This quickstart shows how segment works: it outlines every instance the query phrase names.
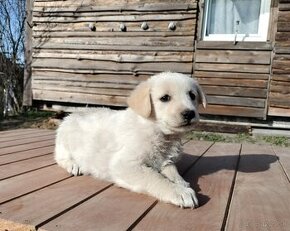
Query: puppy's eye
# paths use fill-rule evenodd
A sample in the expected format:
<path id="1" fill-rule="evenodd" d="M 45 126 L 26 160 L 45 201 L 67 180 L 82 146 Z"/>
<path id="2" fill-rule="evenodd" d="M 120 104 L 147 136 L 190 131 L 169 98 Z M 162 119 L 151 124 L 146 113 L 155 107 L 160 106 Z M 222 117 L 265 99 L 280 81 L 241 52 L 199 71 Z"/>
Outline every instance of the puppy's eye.
<path id="1" fill-rule="evenodd" d="M 190 90 L 189 95 L 192 101 L 194 101 L 196 99 L 196 95 L 192 92 Z"/>
<path id="2" fill-rule="evenodd" d="M 171 98 L 170 96 L 166 94 L 167 95 L 162 96 L 160 99 L 161 102 L 168 102 L 172 99 Z"/>

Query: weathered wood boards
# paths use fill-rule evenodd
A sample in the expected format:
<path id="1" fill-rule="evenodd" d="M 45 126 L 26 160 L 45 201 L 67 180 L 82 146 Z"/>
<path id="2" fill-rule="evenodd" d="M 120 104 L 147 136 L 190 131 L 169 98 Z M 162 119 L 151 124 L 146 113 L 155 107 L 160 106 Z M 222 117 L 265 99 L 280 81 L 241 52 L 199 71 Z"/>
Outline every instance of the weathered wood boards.
<path id="1" fill-rule="evenodd" d="M 290 20 L 290 12 L 289 3 L 284 1 L 280 1 L 278 7 L 278 15 L 277 30 L 275 46 L 275 54 L 273 59 L 272 72 L 273 73 L 271 81 L 269 99 L 269 110 L 268 114 L 276 116 L 290 116 L 290 60 L 290 26 L 289 28 Z"/>
<path id="2" fill-rule="evenodd" d="M 25 95 L 25 103 L 29 104 L 30 94 L 29 89 L 31 84 L 33 98 L 36 102 L 47 106 L 54 105 L 69 106 L 102 105 L 125 106 L 127 97 L 135 86 L 153 74 L 164 71 L 174 71 L 191 74 L 197 77 L 208 96 L 209 105 L 207 109 L 200 112 L 207 114 L 263 118 L 264 120 L 268 115 L 281 116 L 290 116 L 289 90 L 290 78 L 290 39 L 290 13 L 289 2 L 281 0 L 272 4 L 271 13 L 271 19 L 268 40 L 264 42 L 241 42 L 237 43 L 222 41 L 197 41 L 197 27 L 201 27 L 202 15 L 198 9 L 202 4 L 197 1 L 187 1 L 180 2 L 172 0 L 160 1 L 145 0 L 131 1 L 124 0 L 118 1 L 110 0 L 105 2 L 98 0 L 68 1 L 35 0 L 32 13 L 33 18 L 32 45 L 33 49 L 32 60 L 32 78 L 27 81 L 27 89 Z M 147 26 L 142 28 L 144 22 Z M 174 26 L 169 28 L 170 23 Z"/>
<path id="3" fill-rule="evenodd" d="M 48 154 L 44 143 L 39 148 L 41 141 L 30 143 L 30 150 L 26 150 L 27 146 L 17 145 L 23 148 L 11 153 L 0 156 L 0 226 L 0 230 L 44 230 L 48 231 L 83 230 L 206 230 L 288 230 L 290 213 L 289 204 L 290 193 L 289 180 L 289 148 L 263 146 L 252 144 L 230 144 L 199 141 L 189 141 L 184 144 L 184 155 L 178 163 L 178 170 L 196 191 L 200 202 L 200 207 L 196 209 L 182 209 L 172 205 L 159 202 L 155 198 L 141 194 L 134 193 L 115 186 L 109 182 L 102 181 L 88 176 L 72 177 L 64 170 L 54 164 L 52 153 Z M 34 129 L 14 131 L 0 132 L 0 138 L 8 137 L 12 141 L 19 142 L 21 134 L 25 135 L 24 140 L 31 134 L 31 139 L 35 139 L 34 133 L 39 135 L 50 133 Z M 11 162 L 1 158 L 11 156 Z"/>
<path id="4" fill-rule="evenodd" d="M 249 230 L 253 231 L 264 230 L 288 230 L 290 223 L 289 219 L 290 209 L 290 199 L 289 195 L 290 191 L 289 183 L 271 147 L 265 146 L 251 145 L 243 145 L 241 154 L 235 187 L 227 221 L 226 230 L 239 230 L 244 231 Z"/>
<path id="5" fill-rule="evenodd" d="M 217 42 L 208 42 L 204 41 L 197 44 L 195 55 L 194 74 L 198 79 L 208 96 L 209 107 L 202 112 L 209 114 L 213 114 L 237 116 L 266 118 L 268 84 L 270 77 L 271 47 L 261 43 L 251 44 L 238 45 L 235 47 L 231 42 L 221 42 L 222 46 Z"/>
<path id="6" fill-rule="evenodd" d="M 192 67 L 197 11 L 197 3 L 193 1 L 184 1 L 180 3 L 171 0 L 163 1 L 106 1 L 105 5 L 103 1 L 88 0 L 84 1 L 73 1 L 34 1 L 33 16 L 33 49 L 32 76 L 32 87 L 34 100 L 68 103 L 93 104 L 125 106 L 126 98 L 135 85 L 149 76 L 162 71 L 175 71 L 192 74 Z M 143 22 L 147 22 L 148 28 L 142 30 L 141 26 Z M 173 29 L 168 28 L 170 23 L 174 25 Z M 122 32 L 120 26 L 124 27 Z M 122 81 L 125 85 L 120 84 Z"/>

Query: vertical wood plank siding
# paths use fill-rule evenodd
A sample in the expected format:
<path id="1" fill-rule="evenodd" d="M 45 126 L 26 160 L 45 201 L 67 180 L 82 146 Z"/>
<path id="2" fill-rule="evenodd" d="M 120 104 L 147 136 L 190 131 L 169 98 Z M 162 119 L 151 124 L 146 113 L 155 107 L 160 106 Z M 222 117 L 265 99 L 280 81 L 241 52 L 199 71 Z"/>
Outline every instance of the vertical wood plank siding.
<path id="1" fill-rule="evenodd" d="M 268 114 L 276 116 L 286 116 L 290 117 L 290 5 L 289 1 L 284 1 L 280 0 L 278 7 L 278 14 L 277 31 L 275 39 L 275 54 L 273 60 L 272 72 L 273 74 L 270 87 L 269 104 L 269 110 Z"/>
<path id="2" fill-rule="evenodd" d="M 132 89 L 141 81 L 156 73 L 163 71 L 176 71 L 192 75 L 192 65 L 196 25 L 197 3 L 193 0 L 186 0 L 181 2 L 172 0 L 161 1 L 135 1 L 131 0 L 115 1 L 92 0 L 76 1 L 72 0 L 62 1 L 41 1 L 35 0 L 33 11 L 33 46 L 32 85 L 33 99 L 43 102 L 47 101 L 69 103 L 94 104 L 106 105 L 125 106 L 126 98 Z M 168 28 L 170 21 L 177 25 L 173 31 Z M 149 26 L 146 30 L 141 28 L 143 21 Z M 125 28 L 123 32 L 120 28 L 122 24 Z"/>

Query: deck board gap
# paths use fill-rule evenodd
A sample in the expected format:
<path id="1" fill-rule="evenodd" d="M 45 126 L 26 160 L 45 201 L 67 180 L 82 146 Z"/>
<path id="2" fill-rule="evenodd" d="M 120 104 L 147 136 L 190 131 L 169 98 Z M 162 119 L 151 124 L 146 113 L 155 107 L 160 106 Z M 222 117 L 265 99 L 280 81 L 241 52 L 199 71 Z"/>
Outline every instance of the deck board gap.
<path id="1" fill-rule="evenodd" d="M 15 177 L 21 175 L 35 171 L 48 167 L 55 165 L 56 165 L 56 163 L 52 163 L 54 164 L 51 164 L 44 166 L 33 169 L 26 171 L 13 175 L 7 177 L 1 178 L 0 177 L 0 181 Z"/>
<path id="2" fill-rule="evenodd" d="M 42 139 L 34 141 L 30 142 L 32 141 L 29 141 L 22 143 L 15 144 L 11 143 L 13 144 L 9 144 L 6 146 L 0 147 L 0 150 L 3 148 L 16 147 L 22 145 L 32 144 L 35 143 L 45 141 L 53 140 L 55 139 L 55 135 L 48 135 L 48 138 L 46 139 Z M 11 142 L 10 140 L 8 143 Z M 3 143 L 5 143 L 4 141 Z"/>
<path id="3" fill-rule="evenodd" d="M 290 184 L 290 176 L 288 175 L 286 170 L 280 160 L 280 159 L 275 150 L 272 145 L 271 148 L 273 152 L 277 158 L 277 160 L 281 169 L 282 172 L 284 173 L 285 177 Z"/>
<path id="4" fill-rule="evenodd" d="M 101 189 L 89 196 L 73 205 L 67 208 L 61 212 L 58 213 L 46 220 L 36 225 L 35 226 L 36 230 L 38 230 L 42 226 L 48 223 L 58 217 L 79 206 L 80 205 L 94 197 L 103 192 L 114 185 L 113 183 L 112 183 Z"/>
<path id="5" fill-rule="evenodd" d="M 215 143 L 214 141 L 212 144 L 208 146 L 206 150 L 190 165 L 187 167 L 181 175 L 183 176 L 187 174 L 187 172 L 189 172 L 191 168 L 193 168 L 196 163 L 204 156 L 202 155 L 205 155 L 208 151 Z"/>
<path id="6" fill-rule="evenodd" d="M 240 144 L 240 147 L 237 162 L 235 168 L 235 172 L 233 177 L 232 184 L 230 190 L 228 201 L 226 206 L 225 211 L 224 217 L 221 229 L 221 231 L 225 231 L 226 229 L 227 222 L 229 214 L 232 201 L 234 190 L 236 184 L 237 174 L 239 167 L 239 166 L 241 155 L 242 148 L 243 144 Z"/>
<path id="7" fill-rule="evenodd" d="M 51 152 L 48 153 L 36 156 L 34 156 L 22 159 L 9 162 L 8 162 L 1 164 L 0 162 L 0 167 L 6 165 L 14 163 L 17 163 L 23 161 L 32 159 L 45 156 L 54 154 Z"/>
<path id="8" fill-rule="evenodd" d="M 136 220 L 136 221 L 131 224 L 127 230 L 128 231 L 129 231 L 133 230 L 144 217 L 157 205 L 158 201 L 159 200 L 155 200 L 151 205 L 151 206 L 148 207 Z"/>
<path id="9" fill-rule="evenodd" d="M 4 204 L 17 199 L 22 197 L 33 193 L 39 191 L 52 185 L 54 185 L 58 183 L 66 180 L 74 176 L 69 176 L 67 177 L 66 177 L 54 182 L 41 187 L 25 193 L 14 197 L 2 202 L 0 202 L 0 205 Z"/>
<path id="10" fill-rule="evenodd" d="M 35 149 L 35 147 L 21 150 L 21 152 L 25 151 L 29 151 L 41 148 L 49 147 L 54 146 L 56 145 L 52 144 L 54 145 L 50 144 L 49 145 L 45 145 L 40 147 L 36 147 Z M 20 152 L 18 149 L 17 151 L 7 152 L 9 153 L 0 154 L 0 156 L 2 156 L 12 154 L 19 153 Z M 43 142 L 42 140 L 41 142 Z"/>

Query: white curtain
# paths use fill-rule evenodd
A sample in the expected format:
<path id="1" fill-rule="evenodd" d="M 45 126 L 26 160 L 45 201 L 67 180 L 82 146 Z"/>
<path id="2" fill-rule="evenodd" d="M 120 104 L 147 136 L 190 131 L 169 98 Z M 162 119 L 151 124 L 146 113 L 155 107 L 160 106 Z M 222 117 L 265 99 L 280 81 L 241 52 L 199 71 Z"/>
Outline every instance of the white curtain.
<path id="1" fill-rule="evenodd" d="M 208 0 L 208 14 L 207 27 L 206 34 L 235 34 L 237 30 L 237 34 L 257 34 L 258 32 L 259 19 L 261 3 L 261 0 Z"/>

